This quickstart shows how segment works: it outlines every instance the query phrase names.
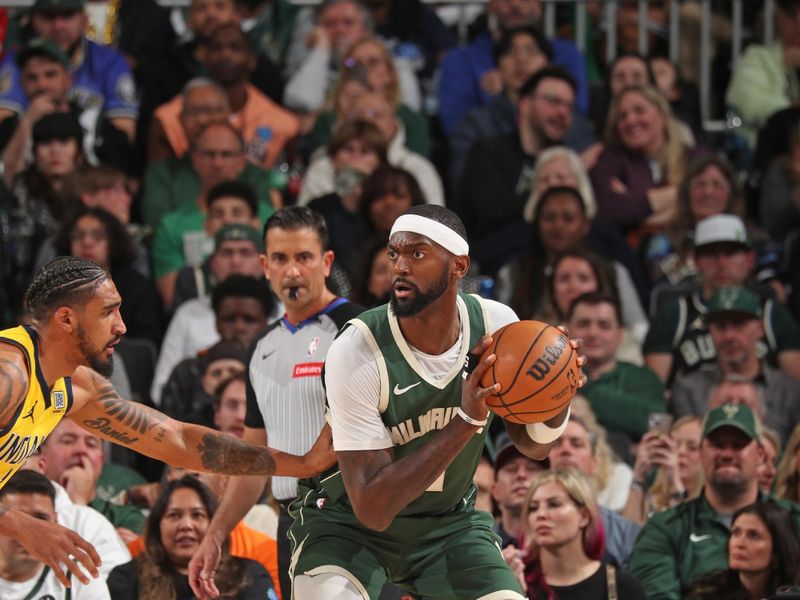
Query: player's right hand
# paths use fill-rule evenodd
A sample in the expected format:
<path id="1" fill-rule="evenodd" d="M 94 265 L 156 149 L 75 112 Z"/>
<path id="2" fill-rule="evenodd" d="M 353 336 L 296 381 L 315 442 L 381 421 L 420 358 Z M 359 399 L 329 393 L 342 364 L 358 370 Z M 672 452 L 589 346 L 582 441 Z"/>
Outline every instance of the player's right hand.
<path id="1" fill-rule="evenodd" d="M 486 403 L 487 397 L 500 391 L 500 384 L 496 383 L 492 386 L 484 388 L 480 384 L 481 379 L 488 369 L 496 360 L 496 354 L 483 355 L 492 342 L 492 337 L 487 335 L 482 337 L 469 353 L 476 357 L 481 357 L 476 366 L 464 380 L 462 384 L 462 391 L 461 408 L 468 416 L 477 421 L 484 421 L 488 415 L 488 409 Z"/>
<path id="2" fill-rule="evenodd" d="M 26 549 L 29 554 L 49 567 L 63 585 L 70 587 L 71 581 L 64 571 L 64 566 L 83 583 L 88 585 L 91 581 L 89 575 L 94 578 L 98 578 L 100 574 L 98 568 L 102 561 L 93 546 L 73 531 L 53 522 L 32 517 L 22 512 L 11 509 L 2 519 L 12 519 L 14 523 L 8 522 L 10 535 Z"/>
<path id="3" fill-rule="evenodd" d="M 220 593 L 214 582 L 214 576 L 221 559 L 221 547 L 211 534 L 207 533 L 189 564 L 188 571 L 189 584 L 198 600 L 206 600 L 219 597 Z"/>

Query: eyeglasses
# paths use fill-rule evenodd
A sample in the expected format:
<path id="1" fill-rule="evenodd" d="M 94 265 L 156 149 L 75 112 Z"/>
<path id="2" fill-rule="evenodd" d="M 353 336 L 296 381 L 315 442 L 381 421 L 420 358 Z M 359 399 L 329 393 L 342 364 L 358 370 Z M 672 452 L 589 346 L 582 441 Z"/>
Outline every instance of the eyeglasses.
<path id="1" fill-rule="evenodd" d="M 86 238 L 88 238 L 92 241 L 99 242 L 106 240 L 107 236 L 106 232 L 100 229 L 96 229 L 94 230 L 76 230 L 71 233 L 70 240 L 74 242 L 78 242 L 82 241 Z"/>
<path id="2" fill-rule="evenodd" d="M 558 108 L 563 108 L 571 113 L 574 109 L 574 102 L 569 101 L 565 100 L 554 94 L 544 93 L 540 94 L 536 94 L 535 98 L 544 100 L 548 104 L 553 107 Z"/>

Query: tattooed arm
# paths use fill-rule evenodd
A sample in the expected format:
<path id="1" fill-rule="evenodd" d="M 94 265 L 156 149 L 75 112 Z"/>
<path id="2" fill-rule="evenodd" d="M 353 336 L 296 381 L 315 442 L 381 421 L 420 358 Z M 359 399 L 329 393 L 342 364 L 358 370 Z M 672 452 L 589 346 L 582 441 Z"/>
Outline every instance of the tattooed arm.
<path id="1" fill-rule="evenodd" d="M 172 465 L 194 470 L 217 472 L 232 475 L 255 475 L 272 474 L 297 477 L 307 477 L 317 475 L 336 461 L 332 450 L 311 452 L 304 456 L 295 456 L 261 446 L 253 446 L 236 437 L 201 426 L 176 421 L 153 409 L 121 398 L 109 381 L 90 369 L 81 366 L 73 376 L 74 407 L 68 416 L 82 427 L 106 439 Z"/>

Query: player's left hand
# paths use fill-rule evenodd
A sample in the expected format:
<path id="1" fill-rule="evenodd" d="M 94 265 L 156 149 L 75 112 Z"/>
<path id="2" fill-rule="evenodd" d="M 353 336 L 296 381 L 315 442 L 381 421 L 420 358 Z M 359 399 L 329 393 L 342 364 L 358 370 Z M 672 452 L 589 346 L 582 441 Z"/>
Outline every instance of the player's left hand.
<path id="1" fill-rule="evenodd" d="M 311 477 L 321 474 L 336 463 L 336 455 L 333 448 L 332 439 L 332 431 L 327 422 L 323 427 L 318 438 L 312 447 L 303 457 L 304 461 L 309 468 Z"/>

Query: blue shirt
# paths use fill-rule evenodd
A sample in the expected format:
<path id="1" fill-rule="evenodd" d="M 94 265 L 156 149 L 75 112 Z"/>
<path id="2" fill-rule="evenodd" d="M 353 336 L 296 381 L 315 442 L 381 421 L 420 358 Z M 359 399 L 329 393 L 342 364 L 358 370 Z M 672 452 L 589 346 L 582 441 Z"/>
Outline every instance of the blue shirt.
<path id="1" fill-rule="evenodd" d="M 71 65 L 72 83 L 69 99 L 77 105 L 82 113 L 87 111 L 106 118 L 127 117 L 136 119 L 138 115 L 138 104 L 135 84 L 127 62 L 121 54 L 112 48 L 83 39 L 83 57 L 79 64 Z M 0 107 L 22 115 L 28 107 L 29 101 L 21 86 L 14 53 L 8 53 L 0 67 Z"/>
<path id="2" fill-rule="evenodd" d="M 480 84 L 482 76 L 488 71 L 496 68 L 493 57 L 494 42 L 488 33 L 481 33 L 469 45 L 450 51 L 443 61 L 439 89 L 439 114 L 445 133 L 449 134 L 457 123 L 473 108 L 486 105 L 494 98 L 483 91 Z M 565 68 L 576 81 L 576 107 L 579 112 L 586 114 L 589 98 L 588 82 L 584 57 L 572 41 L 561 38 L 551 38 L 550 42 L 553 53 L 552 64 Z"/>

